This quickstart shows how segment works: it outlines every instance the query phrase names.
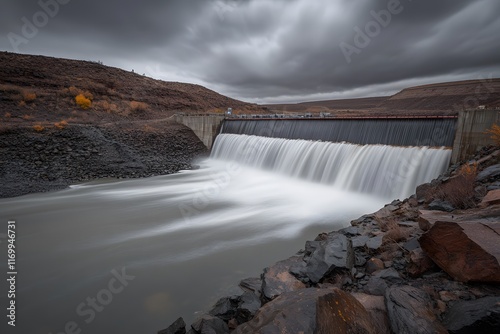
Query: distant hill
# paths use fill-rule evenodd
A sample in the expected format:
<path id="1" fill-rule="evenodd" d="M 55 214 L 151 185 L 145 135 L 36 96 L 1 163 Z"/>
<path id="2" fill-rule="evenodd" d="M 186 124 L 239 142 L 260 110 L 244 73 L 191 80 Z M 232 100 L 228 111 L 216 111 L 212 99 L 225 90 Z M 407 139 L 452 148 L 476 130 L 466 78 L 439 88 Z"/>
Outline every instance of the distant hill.
<path id="1" fill-rule="evenodd" d="M 489 108 L 500 108 L 500 78 L 483 80 L 473 80 L 424 85 L 407 88 L 392 96 L 321 101 L 292 104 L 279 104 L 265 105 L 270 110 L 276 112 L 329 112 L 333 114 L 344 116 L 353 115 L 406 115 L 410 114 L 423 115 L 454 115 L 463 109 L 476 108 L 480 105 L 484 105 Z"/>
<path id="2" fill-rule="evenodd" d="M 156 80 L 136 73 L 103 65 L 95 62 L 71 60 L 40 56 L 24 55 L 5 52 L 0 52 L 0 119 L 23 123 L 38 121 L 53 121 L 65 119 L 76 122 L 86 122 L 90 123 L 134 118 L 147 119 L 167 117 L 178 111 L 198 113 L 199 112 L 222 112 L 231 106 L 234 110 L 253 112 L 262 110 L 258 106 L 229 98 L 199 85 Z M 75 97 L 81 93 L 92 101 L 89 109 L 84 109 L 76 103 Z"/>

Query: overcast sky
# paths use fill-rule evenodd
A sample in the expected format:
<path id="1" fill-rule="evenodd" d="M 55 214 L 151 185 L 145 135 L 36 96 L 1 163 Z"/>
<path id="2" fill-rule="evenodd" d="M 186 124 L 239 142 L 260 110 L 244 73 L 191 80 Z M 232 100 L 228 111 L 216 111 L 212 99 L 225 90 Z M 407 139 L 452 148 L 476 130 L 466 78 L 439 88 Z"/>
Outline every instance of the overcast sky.
<path id="1" fill-rule="evenodd" d="M 496 0 L 388 0 L 106 0 L 0 0 L 0 50 L 85 60 L 94 60 L 163 80 L 198 83 L 232 97 L 256 103 L 268 103 L 388 95 L 408 86 L 437 82 L 494 77 L 500 77 L 500 1 Z"/>

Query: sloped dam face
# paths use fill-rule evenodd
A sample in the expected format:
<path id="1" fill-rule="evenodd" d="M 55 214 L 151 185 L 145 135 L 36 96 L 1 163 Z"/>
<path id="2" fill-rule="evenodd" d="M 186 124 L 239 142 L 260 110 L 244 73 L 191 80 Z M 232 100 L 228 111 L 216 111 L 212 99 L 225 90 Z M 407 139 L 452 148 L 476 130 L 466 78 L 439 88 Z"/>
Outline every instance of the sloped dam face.
<path id="1" fill-rule="evenodd" d="M 265 137 L 252 135 L 226 133 L 217 137 L 211 158 L 199 162 L 199 169 L 139 180 L 88 183 L 74 186 L 64 191 L 0 200 L 1 217 L 5 224 L 9 220 L 16 220 L 17 287 L 16 300 L 18 321 L 15 330 L 25 333 L 62 333 L 68 328 L 81 329 L 83 333 L 154 333 L 167 326 L 180 315 L 190 322 L 222 296 L 238 293 L 237 283 L 243 278 L 259 275 L 263 268 L 294 253 L 319 233 L 347 226 L 352 219 L 377 210 L 384 204 L 396 198 L 402 199 L 414 192 L 416 185 L 433 179 L 447 168 L 451 150 L 434 147 L 448 144 L 443 141 L 430 144 L 433 148 L 419 145 L 414 147 L 375 145 L 363 145 Z M 412 134 L 387 132 L 385 136 L 406 142 L 408 137 L 424 140 L 428 133 L 433 133 L 437 127 L 423 128 Z M 382 135 L 376 131 L 354 127 L 346 132 L 356 131 L 355 136 L 368 139 Z M 2 239 L 2 254 L 7 254 L 7 243 Z M 8 270 L 5 259 L 0 266 L 5 274 Z M 3 280 L 1 291 L 8 291 L 7 282 Z"/>

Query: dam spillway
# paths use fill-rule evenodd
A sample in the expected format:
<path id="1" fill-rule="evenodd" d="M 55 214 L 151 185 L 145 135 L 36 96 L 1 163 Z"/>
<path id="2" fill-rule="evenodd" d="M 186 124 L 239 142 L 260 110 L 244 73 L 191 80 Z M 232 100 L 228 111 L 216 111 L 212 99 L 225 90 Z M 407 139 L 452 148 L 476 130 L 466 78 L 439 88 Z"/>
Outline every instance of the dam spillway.
<path id="1" fill-rule="evenodd" d="M 356 144 L 376 144 L 398 146 L 414 146 L 451 147 L 455 136 L 456 118 L 387 118 L 347 119 L 226 119 L 223 124 L 221 134 L 241 134 L 267 137 L 291 139 L 317 140 L 333 142 L 346 142 Z"/>

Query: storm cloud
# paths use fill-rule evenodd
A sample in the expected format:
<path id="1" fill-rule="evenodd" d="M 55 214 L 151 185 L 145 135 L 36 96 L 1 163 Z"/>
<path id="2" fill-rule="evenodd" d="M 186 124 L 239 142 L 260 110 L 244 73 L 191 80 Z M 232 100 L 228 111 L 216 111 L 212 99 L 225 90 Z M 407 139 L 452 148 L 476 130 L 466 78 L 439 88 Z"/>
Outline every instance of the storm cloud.
<path id="1" fill-rule="evenodd" d="M 360 97 L 390 94 L 405 87 L 419 84 L 500 76 L 500 2 L 496 0 L 443 0 L 439 1 L 385 0 L 151 0 L 144 1 L 48 0 L 25 1 L 1 0 L 0 23 L 0 50 L 86 60 L 101 61 L 105 64 L 131 70 L 164 80 L 198 83 L 231 97 L 259 103 L 288 102 L 321 99 Z"/>

